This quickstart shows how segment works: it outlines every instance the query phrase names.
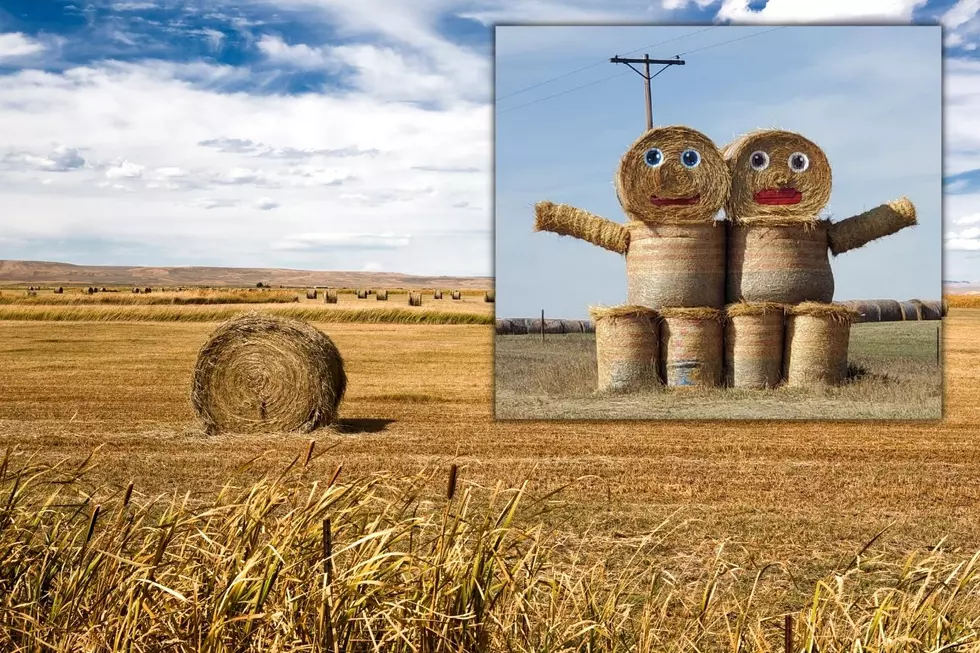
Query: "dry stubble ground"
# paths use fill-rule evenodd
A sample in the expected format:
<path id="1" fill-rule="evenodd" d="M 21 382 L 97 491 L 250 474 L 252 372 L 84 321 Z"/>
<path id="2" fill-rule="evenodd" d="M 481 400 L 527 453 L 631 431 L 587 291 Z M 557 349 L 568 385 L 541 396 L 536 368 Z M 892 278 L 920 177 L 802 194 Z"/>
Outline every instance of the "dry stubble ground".
<path id="1" fill-rule="evenodd" d="M 485 485 L 531 480 L 530 491 L 539 496 L 567 484 L 552 515 L 553 524 L 595 553 L 643 535 L 668 518 L 676 530 L 659 551 L 670 566 L 700 568 L 721 540 L 747 562 L 787 560 L 801 580 L 825 573 L 891 523 L 893 527 L 877 546 L 904 555 L 947 539 L 947 548 L 965 553 L 980 547 L 980 365 L 980 311 L 954 309 L 946 322 L 946 415 L 942 423 L 662 422 L 493 422 L 491 394 L 493 330 L 486 326 L 432 326 L 319 324 L 337 343 L 346 358 L 351 384 L 342 412 L 347 423 L 338 431 L 317 432 L 318 449 L 333 448 L 315 461 L 314 473 L 327 477 L 342 463 L 345 475 L 384 470 L 410 474 L 424 468 L 460 463 L 464 481 Z M 210 493 L 240 465 L 265 451 L 272 463 L 284 464 L 306 448 L 307 436 L 276 435 L 205 438 L 196 424 L 187 396 L 195 354 L 214 325 L 190 323 L 89 323 L 0 321 L 0 444 L 38 452 L 44 459 L 85 458 L 98 444 L 101 480 L 122 488 L 133 478 L 139 493 Z"/>

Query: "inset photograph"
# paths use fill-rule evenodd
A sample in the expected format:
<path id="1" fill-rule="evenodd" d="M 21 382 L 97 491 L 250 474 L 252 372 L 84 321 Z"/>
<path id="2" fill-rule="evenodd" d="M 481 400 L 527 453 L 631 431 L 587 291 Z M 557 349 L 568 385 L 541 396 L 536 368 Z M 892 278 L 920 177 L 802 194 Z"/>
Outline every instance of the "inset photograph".
<path id="1" fill-rule="evenodd" d="M 939 26 L 853 26 L 715 27 L 702 44 L 671 45 L 684 28 L 629 26 L 513 26 L 495 28 L 495 273 L 496 277 L 495 410 L 496 419 L 828 419 L 935 420 L 942 418 L 942 42 Z M 622 43 L 651 43 L 633 52 L 618 51 Z"/>

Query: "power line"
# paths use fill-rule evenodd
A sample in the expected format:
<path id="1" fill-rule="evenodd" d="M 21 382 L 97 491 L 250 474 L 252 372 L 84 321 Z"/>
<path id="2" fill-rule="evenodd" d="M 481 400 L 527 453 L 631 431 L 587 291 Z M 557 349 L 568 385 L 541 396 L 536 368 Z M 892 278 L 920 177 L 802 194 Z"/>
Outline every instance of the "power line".
<path id="1" fill-rule="evenodd" d="M 603 60 L 563 74 L 553 78 L 534 84 L 503 96 L 496 97 L 497 101 L 511 97 L 578 73 L 600 65 L 607 62 Z M 649 49 L 686 38 L 714 29 L 719 26 L 712 26 L 657 43 L 641 47 L 631 51 L 626 52 L 623 54 L 631 54 L 645 49 Z"/>
<path id="2" fill-rule="evenodd" d="M 592 82 L 577 86 L 555 94 L 547 96 L 497 112 L 498 115 L 528 106 L 584 88 L 591 86 L 628 74 L 628 70 L 607 77 L 596 80 Z"/>
<path id="3" fill-rule="evenodd" d="M 502 114 L 570 93 L 577 90 L 595 85 L 612 79 L 627 74 L 628 70 L 624 72 L 605 77 L 592 82 L 573 87 L 564 91 L 540 98 L 520 105 L 496 112 L 496 116 Z M 771 29 L 762 31 L 695 49 L 674 55 L 677 57 L 735 42 L 783 29 L 788 26 L 781 26 Z M 514 95 L 534 87 L 527 88 L 509 95 Z M 535 86 L 539 86 L 554 80 L 548 80 Z M 593 67 L 599 64 L 594 64 L 580 70 L 582 70 Z M 567 76 L 574 73 L 568 73 L 555 79 Z M 636 52 L 639 50 L 634 50 L 626 53 L 627 54 Z M 685 36 L 690 36 L 694 34 L 689 34 Z"/>

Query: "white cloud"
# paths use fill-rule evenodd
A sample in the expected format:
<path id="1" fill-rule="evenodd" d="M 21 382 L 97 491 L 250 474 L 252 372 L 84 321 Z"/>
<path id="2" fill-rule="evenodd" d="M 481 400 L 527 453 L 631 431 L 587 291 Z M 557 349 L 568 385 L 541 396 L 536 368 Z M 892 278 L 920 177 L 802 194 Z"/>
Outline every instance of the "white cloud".
<path id="1" fill-rule="evenodd" d="M 745 23 L 793 23 L 813 21 L 896 21 L 907 22 L 911 19 L 913 10 L 926 4 L 927 0 L 863 0 L 859 3 L 852 0 L 769 0 L 763 8 L 757 10 L 750 8 L 749 0 L 722 0 L 717 16 L 719 19 Z"/>
<path id="2" fill-rule="evenodd" d="M 338 233 L 310 233 L 289 235 L 280 240 L 275 246 L 279 249 L 325 249 L 332 248 L 355 249 L 393 249 L 407 247 L 411 241 L 411 235 L 391 233 Z"/>
<path id="3" fill-rule="evenodd" d="M 256 208 L 265 211 L 274 209 L 279 207 L 281 205 L 274 200 L 270 198 L 259 198 L 255 203 Z"/>
<path id="4" fill-rule="evenodd" d="M 195 201 L 195 206 L 208 210 L 219 208 L 230 208 L 238 205 L 238 200 L 227 198 L 200 198 Z"/>
<path id="5" fill-rule="evenodd" d="M 45 50 L 45 46 L 40 42 L 27 36 L 22 33 L 16 32 L 9 33 L 0 33 L 0 61 L 17 59 L 37 54 Z"/>
<path id="6" fill-rule="evenodd" d="M 179 167 L 161 167 L 154 170 L 155 175 L 159 178 L 170 179 L 187 177 L 188 172 Z"/>
<path id="7" fill-rule="evenodd" d="M 125 178 L 140 178 L 145 167 L 127 160 L 123 160 L 116 165 L 108 169 L 105 174 L 105 177 L 110 179 Z"/>
<path id="8" fill-rule="evenodd" d="M 289 45 L 280 37 L 268 35 L 264 35 L 257 44 L 258 49 L 272 62 L 287 65 L 306 70 L 315 70 L 328 68 L 332 66 L 332 62 L 323 50 L 303 44 Z"/>
<path id="9" fill-rule="evenodd" d="M 974 213 L 969 215 L 968 215 L 957 218 L 953 220 L 953 224 L 963 225 L 967 225 L 980 223 L 980 213 Z"/>
<path id="10" fill-rule="evenodd" d="M 55 172 L 65 172 L 79 169 L 86 165 L 86 161 L 77 148 L 72 148 L 62 145 L 58 145 L 48 155 L 38 155 L 28 152 L 15 152 L 9 153 L 3 157 L 4 167 L 16 169 L 30 169 Z"/>
<path id="11" fill-rule="evenodd" d="M 379 262 L 374 261 L 370 261 L 365 263 L 361 270 L 365 272 L 379 272 L 384 271 L 384 266 Z"/>

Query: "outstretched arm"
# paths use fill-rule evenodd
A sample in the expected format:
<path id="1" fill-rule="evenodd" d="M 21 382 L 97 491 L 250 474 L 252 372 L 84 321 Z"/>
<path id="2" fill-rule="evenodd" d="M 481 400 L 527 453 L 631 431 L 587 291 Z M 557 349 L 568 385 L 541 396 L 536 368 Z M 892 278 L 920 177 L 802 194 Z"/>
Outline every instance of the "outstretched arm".
<path id="1" fill-rule="evenodd" d="M 629 242 L 629 231 L 622 225 L 569 205 L 543 201 L 535 204 L 535 231 L 546 231 L 578 238 L 608 250 L 623 254 L 627 253 Z"/>
<path id="2" fill-rule="evenodd" d="M 917 224 L 916 209 L 910 200 L 904 197 L 882 205 L 863 213 L 832 224 L 829 229 L 830 250 L 835 255 L 859 248 L 876 239 L 893 234 L 904 228 Z"/>

